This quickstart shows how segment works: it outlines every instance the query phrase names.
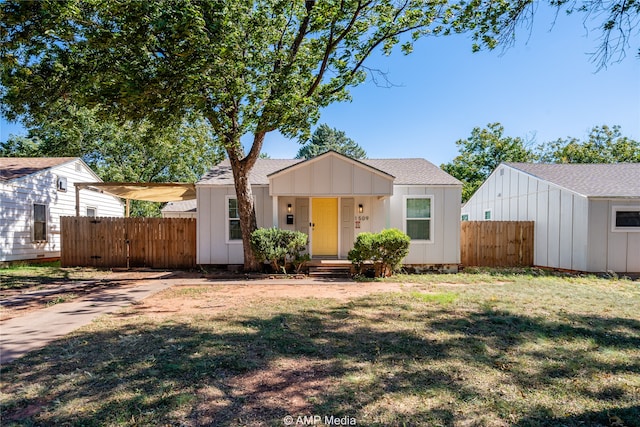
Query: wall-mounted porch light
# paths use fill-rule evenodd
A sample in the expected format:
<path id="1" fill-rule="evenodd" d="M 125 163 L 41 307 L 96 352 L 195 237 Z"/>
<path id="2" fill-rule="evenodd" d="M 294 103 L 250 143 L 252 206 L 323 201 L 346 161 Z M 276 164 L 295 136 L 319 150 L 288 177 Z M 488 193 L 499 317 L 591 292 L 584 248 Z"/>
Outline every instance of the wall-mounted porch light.
<path id="1" fill-rule="evenodd" d="M 364 211 L 363 204 L 359 204 L 358 207 L 358 211 L 359 213 L 363 213 Z"/>
<path id="2" fill-rule="evenodd" d="M 291 204 L 287 204 L 287 212 L 290 213 L 292 212 L 292 206 Z"/>

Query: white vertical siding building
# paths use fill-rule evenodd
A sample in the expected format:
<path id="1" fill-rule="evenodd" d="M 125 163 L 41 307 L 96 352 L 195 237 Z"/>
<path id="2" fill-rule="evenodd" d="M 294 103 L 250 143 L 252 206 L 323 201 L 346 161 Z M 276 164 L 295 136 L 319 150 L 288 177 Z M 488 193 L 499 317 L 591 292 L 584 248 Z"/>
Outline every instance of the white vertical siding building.
<path id="1" fill-rule="evenodd" d="M 0 262 L 9 261 L 60 258 L 60 216 L 76 216 L 76 195 L 74 183 L 81 182 L 101 182 L 100 178 L 80 158 L 0 158 Z M 83 190 L 79 208 L 81 216 L 100 216 L 123 217 L 123 203 L 116 197 L 89 190 Z"/>
<path id="2" fill-rule="evenodd" d="M 312 258 L 345 259 L 359 232 L 378 232 L 386 228 L 398 228 L 412 237 L 409 254 L 403 263 L 423 266 L 428 265 L 455 271 L 460 261 L 460 215 L 461 183 L 425 159 L 373 159 L 355 160 L 335 152 L 330 151 L 308 160 L 292 159 L 258 159 L 250 175 L 259 227 L 276 227 L 304 232 L 310 236 L 309 252 Z M 228 160 L 215 167 L 196 184 L 197 198 L 197 214 L 198 264 L 243 264 L 243 253 L 233 177 Z"/>
<path id="3" fill-rule="evenodd" d="M 590 272 L 640 272 L 640 164 L 548 164 L 504 163 L 496 169 L 462 208 L 462 219 L 477 220 L 527 220 L 535 222 L 534 248 L 534 264 L 540 266 Z"/>

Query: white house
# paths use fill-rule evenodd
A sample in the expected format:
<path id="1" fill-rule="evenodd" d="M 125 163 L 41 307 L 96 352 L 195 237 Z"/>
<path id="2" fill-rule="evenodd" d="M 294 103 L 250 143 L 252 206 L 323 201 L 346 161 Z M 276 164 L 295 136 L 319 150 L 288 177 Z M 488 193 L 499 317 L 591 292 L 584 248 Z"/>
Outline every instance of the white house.
<path id="1" fill-rule="evenodd" d="M 22 260 L 47 259 L 60 257 L 60 216 L 76 216 L 76 194 L 74 182 L 101 182 L 100 178 L 79 158 L 66 157 L 58 158 L 4 158 L 0 159 L 0 262 Z M 118 198 L 95 191 L 84 190 L 80 202 L 80 215 L 85 216 L 100 216 L 123 217 L 123 204 Z"/>
<path id="2" fill-rule="evenodd" d="M 462 208 L 462 218 L 470 220 L 530 220 L 535 222 L 534 251 L 534 265 L 590 272 L 640 272 L 640 164 L 549 164 L 503 163 L 496 169 Z"/>
<path id="3" fill-rule="evenodd" d="M 425 159 L 376 159 L 354 160 L 331 150 L 309 160 L 291 159 L 258 159 L 250 175 L 255 204 L 258 227 L 276 227 L 304 232 L 310 237 L 309 252 L 312 258 L 345 259 L 359 232 L 378 232 L 386 228 L 395 228 L 405 231 L 411 238 L 410 252 L 403 262 L 410 265 L 431 266 L 455 271 L 460 260 L 460 213 L 461 183 Z M 234 184 L 230 164 L 225 160 L 216 166 L 196 184 L 197 198 L 197 264 L 243 264 L 243 252 Z"/>

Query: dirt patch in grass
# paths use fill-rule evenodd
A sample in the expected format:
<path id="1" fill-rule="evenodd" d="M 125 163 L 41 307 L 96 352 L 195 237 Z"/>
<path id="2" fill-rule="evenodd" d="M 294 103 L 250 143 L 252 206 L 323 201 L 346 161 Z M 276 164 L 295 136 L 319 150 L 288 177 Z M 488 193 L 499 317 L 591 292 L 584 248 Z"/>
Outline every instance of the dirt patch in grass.
<path id="1" fill-rule="evenodd" d="M 181 284 L 144 300 L 130 310 L 123 312 L 123 316 L 138 315 L 142 313 L 158 317 L 164 317 L 176 315 L 187 316 L 239 309 L 245 307 L 267 303 L 271 304 L 283 299 L 314 299 L 323 298 L 341 301 L 347 301 L 354 298 L 381 293 L 396 292 L 414 287 L 418 285 L 387 282 L 367 283 L 345 282 L 337 284 L 332 283 L 298 284 L 294 279 L 292 284 L 251 283 Z"/>

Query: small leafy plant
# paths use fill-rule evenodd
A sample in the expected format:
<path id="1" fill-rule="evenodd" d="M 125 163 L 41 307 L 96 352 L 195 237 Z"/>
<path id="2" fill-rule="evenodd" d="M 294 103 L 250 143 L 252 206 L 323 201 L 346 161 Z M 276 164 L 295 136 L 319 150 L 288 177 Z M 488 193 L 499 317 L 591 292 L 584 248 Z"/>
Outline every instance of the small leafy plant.
<path id="1" fill-rule="evenodd" d="M 362 274 L 365 272 L 367 262 L 372 262 L 375 270 L 375 275 L 380 277 L 391 276 L 393 272 L 398 269 L 403 259 L 407 256 L 409 249 L 410 239 L 408 235 L 397 229 L 386 229 L 378 233 L 372 233 L 366 232 L 358 235 L 354 244 L 354 248 L 348 253 L 348 259 L 354 264 L 356 271 Z"/>
<path id="2" fill-rule="evenodd" d="M 286 263 L 290 261 L 295 263 L 306 258 L 301 254 L 306 248 L 308 240 L 308 236 L 301 232 L 281 229 L 273 227 L 271 228 L 260 228 L 253 232 L 251 238 L 251 244 L 255 252 L 258 259 L 263 262 L 269 262 L 274 271 L 286 271 Z"/>

